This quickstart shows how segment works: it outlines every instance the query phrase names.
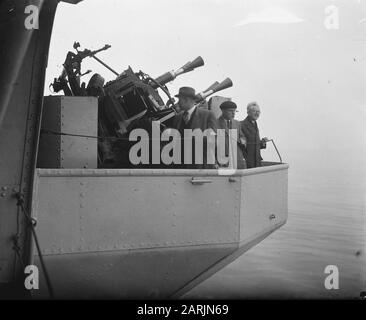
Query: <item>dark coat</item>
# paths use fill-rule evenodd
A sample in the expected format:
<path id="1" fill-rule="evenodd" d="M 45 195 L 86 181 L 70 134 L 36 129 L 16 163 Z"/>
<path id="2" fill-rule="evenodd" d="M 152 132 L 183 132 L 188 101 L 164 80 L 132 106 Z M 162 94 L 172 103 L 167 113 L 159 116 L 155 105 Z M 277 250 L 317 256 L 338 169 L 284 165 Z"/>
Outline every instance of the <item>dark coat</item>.
<path id="1" fill-rule="evenodd" d="M 261 142 L 258 127 L 256 121 L 252 122 L 247 116 L 246 119 L 241 122 L 241 127 L 244 134 L 246 138 L 247 143 L 245 153 L 244 151 L 244 156 L 246 160 L 247 167 L 250 168 L 257 167 L 261 166 L 261 161 L 263 160 L 260 153 L 260 149 L 266 148 L 266 142 Z"/>
<path id="2" fill-rule="evenodd" d="M 184 125 L 183 118 L 183 110 L 173 118 L 173 128 L 180 130 L 183 129 L 195 129 L 199 128 L 203 131 L 210 128 L 216 131 L 217 127 L 217 121 L 215 115 L 212 111 L 196 107 L 191 116 L 190 120 L 187 125 Z"/>
<path id="3" fill-rule="evenodd" d="M 237 134 L 235 138 L 236 141 L 231 142 L 234 143 L 236 142 L 235 146 L 237 146 L 237 164 L 236 162 L 237 169 L 242 169 L 246 168 L 246 163 L 245 163 L 243 151 L 245 150 L 246 139 L 243 131 L 242 130 L 240 122 L 234 119 L 233 121 L 232 119 L 232 128 L 230 129 L 234 129 L 237 130 Z M 218 129 L 225 129 L 225 150 L 226 150 L 225 154 L 228 155 L 229 145 L 229 129 L 227 125 L 227 121 L 222 117 L 224 116 L 220 116 L 218 119 Z"/>
<path id="4" fill-rule="evenodd" d="M 182 111 L 174 117 L 172 123 L 174 128 L 180 131 L 182 139 L 184 136 L 184 129 L 200 129 L 203 131 L 207 129 L 213 129 L 216 133 L 217 127 L 217 121 L 214 113 L 211 111 L 197 107 L 196 107 L 191 116 L 189 121 L 186 125 L 183 120 L 183 115 L 184 111 Z M 204 139 L 203 150 L 203 164 L 183 165 L 182 168 L 188 168 L 205 169 L 214 168 L 214 165 L 207 164 L 206 139 Z M 193 141 L 192 148 L 192 161 L 194 164 L 195 155 L 194 150 L 195 150 Z M 184 144 L 182 140 L 182 164 L 184 157 Z M 212 151 L 214 157 L 214 148 Z"/>

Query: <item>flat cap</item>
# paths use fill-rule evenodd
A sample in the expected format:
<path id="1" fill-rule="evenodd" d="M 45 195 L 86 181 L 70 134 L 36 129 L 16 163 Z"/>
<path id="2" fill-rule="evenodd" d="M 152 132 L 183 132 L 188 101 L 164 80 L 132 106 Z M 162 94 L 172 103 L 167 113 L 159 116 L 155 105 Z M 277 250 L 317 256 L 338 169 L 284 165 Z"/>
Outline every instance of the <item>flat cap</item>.
<path id="1" fill-rule="evenodd" d="M 222 109 L 237 109 L 237 105 L 234 102 L 230 101 L 224 101 L 222 104 L 221 102 L 220 109 L 224 110 Z"/>

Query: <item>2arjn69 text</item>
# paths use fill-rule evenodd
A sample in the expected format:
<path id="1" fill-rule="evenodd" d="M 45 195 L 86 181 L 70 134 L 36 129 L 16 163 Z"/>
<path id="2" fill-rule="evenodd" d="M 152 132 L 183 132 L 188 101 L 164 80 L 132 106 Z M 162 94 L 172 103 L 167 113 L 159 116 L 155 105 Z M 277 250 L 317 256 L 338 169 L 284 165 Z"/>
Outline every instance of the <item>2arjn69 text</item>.
<path id="1" fill-rule="evenodd" d="M 229 310 L 228 305 L 202 304 L 183 304 L 179 307 L 165 306 L 149 306 L 145 303 L 144 306 L 139 306 L 137 309 L 137 315 L 161 315 L 167 318 L 172 314 L 189 315 L 198 315 L 204 317 L 210 315 L 224 315 L 228 314 Z"/>

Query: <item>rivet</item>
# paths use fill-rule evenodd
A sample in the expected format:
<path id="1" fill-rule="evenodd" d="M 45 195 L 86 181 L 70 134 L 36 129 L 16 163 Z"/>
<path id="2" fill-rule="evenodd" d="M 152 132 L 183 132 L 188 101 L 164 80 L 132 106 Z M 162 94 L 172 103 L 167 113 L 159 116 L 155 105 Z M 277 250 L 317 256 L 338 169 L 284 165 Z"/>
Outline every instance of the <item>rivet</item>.
<path id="1" fill-rule="evenodd" d="M 3 191 L 6 191 L 7 189 L 6 185 L 5 187 L 4 185 L 2 188 Z"/>
<path id="2" fill-rule="evenodd" d="M 1 197 L 5 197 L 6 195 L 7 194 L 3 192 L 2 194 L 1 192 Z"/>

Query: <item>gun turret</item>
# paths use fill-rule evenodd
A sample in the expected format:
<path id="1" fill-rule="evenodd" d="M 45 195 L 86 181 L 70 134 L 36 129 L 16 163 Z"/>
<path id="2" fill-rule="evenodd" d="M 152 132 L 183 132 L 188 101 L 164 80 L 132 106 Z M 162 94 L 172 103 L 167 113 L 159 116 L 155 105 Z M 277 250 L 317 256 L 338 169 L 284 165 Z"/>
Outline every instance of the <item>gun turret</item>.
<path id="1" fill-rule="evenodd" d="M 194 69 L 204 65 L 204 61 L 203 61 L 202 57 L 199 56 L 191 62 L 189 62 L 184 65 L 180 68 L 174 71 L 167 72 L 155 79 L 155 81 L 159 83 L 160 85 L 164 85 L 169 82 L 173 80 L 178 76 L 180 75 L 194 70 Z M 155 89 L 159 88 L 158 87 L 157 83 L 152 83 L 151 86 Z"/>

